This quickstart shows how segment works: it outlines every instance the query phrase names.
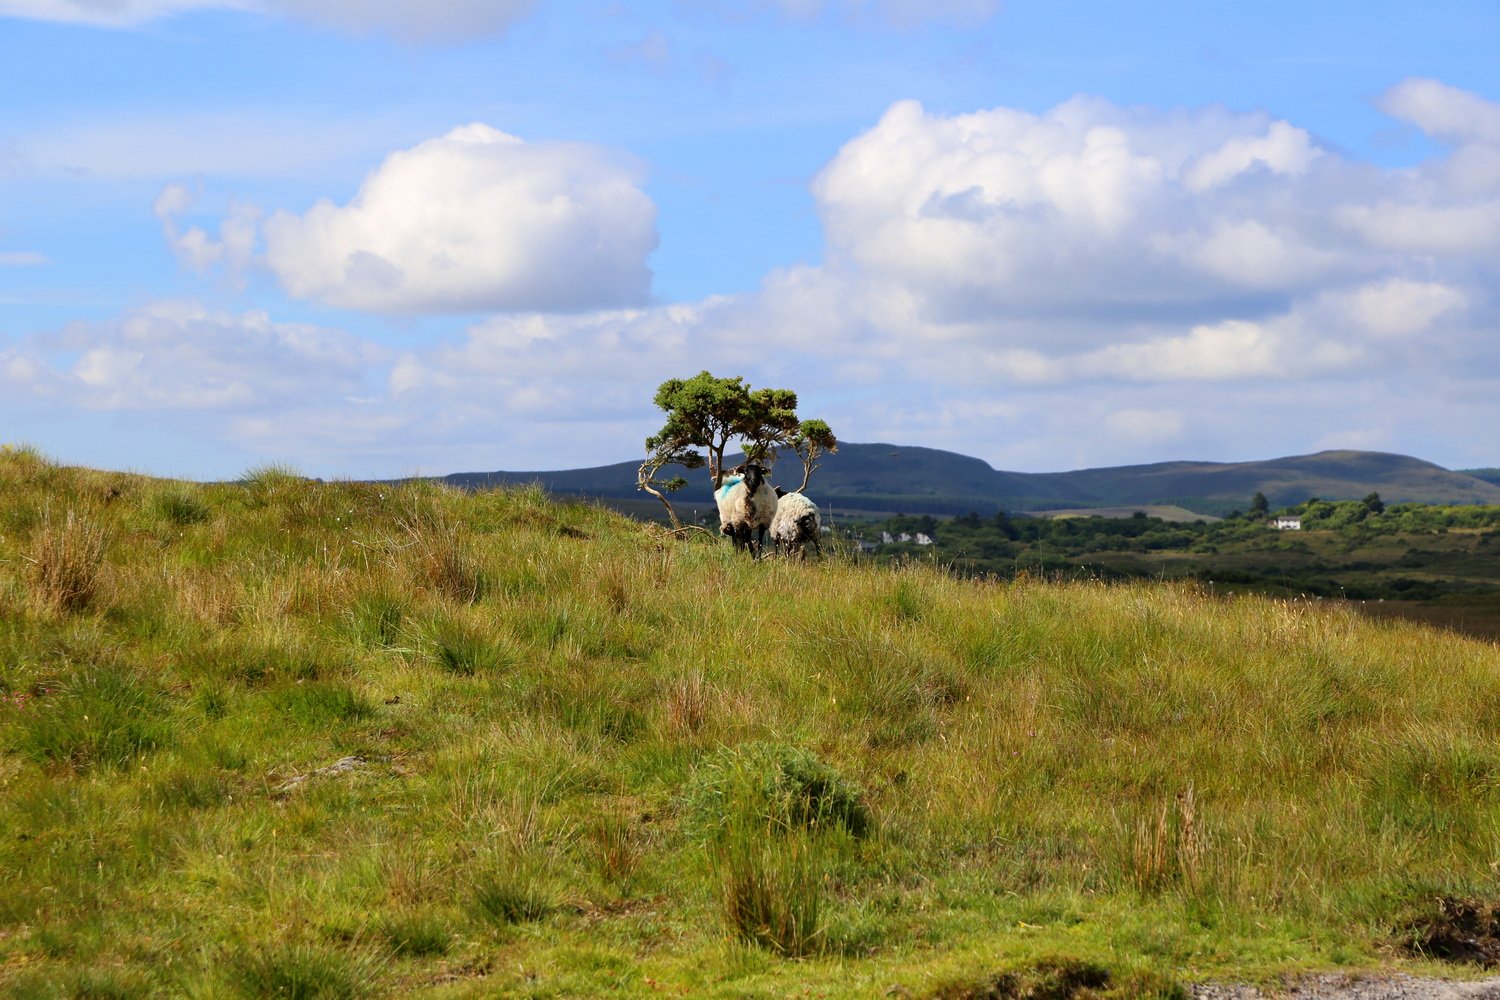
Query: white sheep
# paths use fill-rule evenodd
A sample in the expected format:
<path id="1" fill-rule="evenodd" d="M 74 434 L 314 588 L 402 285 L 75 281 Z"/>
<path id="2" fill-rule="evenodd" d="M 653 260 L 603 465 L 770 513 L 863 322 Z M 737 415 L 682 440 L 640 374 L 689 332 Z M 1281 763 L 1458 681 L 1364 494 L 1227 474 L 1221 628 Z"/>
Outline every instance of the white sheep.
<path id="1" fill-rule="evenodd" d="M 801 559 L 806 559 L 806 548 L 809 542 L 821 557 L 820 531 L 821 527 L 818 507 L 812 500 L 799 492 L 789 493 L 778 487 L 775 491 L 778 498 L 778 506 L 770 528 L 770 536 L 777 550 L 786 555 L 796 554 Z"/>
<path id="2" fill-rule="evenodd" d="M 778 504 L 776 493 L 765 479 L 766 470 L 757 463 L 749 462 L 736 467 L 715 492 L 715 499 L 720 513 L 721 533 L 730 536 L 737 548 L 748 547 L 753 556 L 759 557 Z"/>

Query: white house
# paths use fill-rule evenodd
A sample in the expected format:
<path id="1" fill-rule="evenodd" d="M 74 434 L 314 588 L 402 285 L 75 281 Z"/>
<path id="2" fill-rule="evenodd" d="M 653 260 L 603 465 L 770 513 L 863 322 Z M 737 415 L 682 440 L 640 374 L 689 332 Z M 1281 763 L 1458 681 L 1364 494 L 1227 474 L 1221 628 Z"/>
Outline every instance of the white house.
<path id="1" fill-rule="evenodd" d="M 1279 530 L 1302 530 L 1302 523 L 1300 517 L 1293 517 L 1283 516 L 1275 519 L 1274 526 Z"/>

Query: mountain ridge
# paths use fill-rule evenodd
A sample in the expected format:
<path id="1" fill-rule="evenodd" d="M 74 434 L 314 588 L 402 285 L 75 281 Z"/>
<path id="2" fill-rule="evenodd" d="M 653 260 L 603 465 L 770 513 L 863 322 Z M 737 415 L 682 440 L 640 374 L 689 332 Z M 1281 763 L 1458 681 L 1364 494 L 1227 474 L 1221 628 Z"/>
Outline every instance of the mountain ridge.
<path id="1" fill-rule="evenodd" d="M 1043 473 L 1024 473 L 995 469 L 982 459 L 940 449 L 877 442 L 841 444 L 839 452 L 824 458 L 809 491 L 820 503 L 845 509 L 942 515 L 1001 509 L 1018 512 L 1085 507 L 1112 507 L 1170 502 L 1201 513 L 1223 513 L 1235 506 L 1243 509 L 1259 491 L 1277 508 L 1314 498 L 1358 499 L 1377 491 L 1386 502 L 1469 503 L 1500 504 L 1500 484 L 1409 456 L 1382 452 L 1339 450 L 1245 462 L 1177 461 Z M 643 497 L 636 487 L 636 461 L 587 468 L 545 471 L 453 473 L 441 480 L 466 489 L 539 482 L 550 493 L 620 500 Z M 694 487 L 701 485 L 704 502 L 709 494 L 706 472 L 689 473 L 689 485 L 679 496 L 692 501 Z M 782 456 L 782 469 L 795 470 L 795 460 Z"/>

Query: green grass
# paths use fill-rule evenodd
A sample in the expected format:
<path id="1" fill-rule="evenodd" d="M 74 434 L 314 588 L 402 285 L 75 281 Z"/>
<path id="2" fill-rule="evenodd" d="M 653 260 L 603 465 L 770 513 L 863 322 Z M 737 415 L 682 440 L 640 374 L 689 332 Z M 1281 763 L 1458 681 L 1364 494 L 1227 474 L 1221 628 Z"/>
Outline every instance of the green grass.
<path id="1" fill-rule="evenodd" d="M 1436 900 L 1500 901 L 1500 653 L 1494 645 L 1305 601 L 1225 596 L 1191 583 L 969 582 L 930 568 L 743 559 L 708 537 L 684 540 L 589 505 L 555 505 L 534 489 L 465 495 L 428 484 L 315 483 L 273 466 L 229 484 L 195 485 L 58 467 L 31 450 L 0 453 L 0 989 L 16 996 L 649 996 L 873 996 L 897 987 L 915 996 L 1177 997 L 1183 982 L 1333 968 L 1436 968 L 1402 950 Z M 96 542 L 89 599 L 57 601 L 33 561 L 66 529 L 68 510 Z"/>

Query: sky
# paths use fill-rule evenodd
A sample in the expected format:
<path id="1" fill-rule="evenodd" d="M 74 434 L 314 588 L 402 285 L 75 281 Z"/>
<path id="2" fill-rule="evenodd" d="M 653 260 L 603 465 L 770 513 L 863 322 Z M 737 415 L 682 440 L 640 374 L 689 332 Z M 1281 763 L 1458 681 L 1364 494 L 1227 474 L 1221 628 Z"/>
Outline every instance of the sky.
<path id="1" fill-rule="evenodd" d="M 799 393 L 801 416 L 826 419 L 841 440 L 947 448 L 1013 471 L 1050 471 L 1174 460 L 1244 461 L 1340 447 L 1406 453 L 1457 469 L 1500 464 L 1500 60 L 1500 5 L 1484 2 L 1056 0 L 0 0 L 0 441 L 34 446 L 59 462 L 198 479 L 232 478 L 275 462 L 313 476 L 350 478 L 585 467 L 636 458 L 664 418 L 651 401 L 660 382 L 705 370 Z"/>

